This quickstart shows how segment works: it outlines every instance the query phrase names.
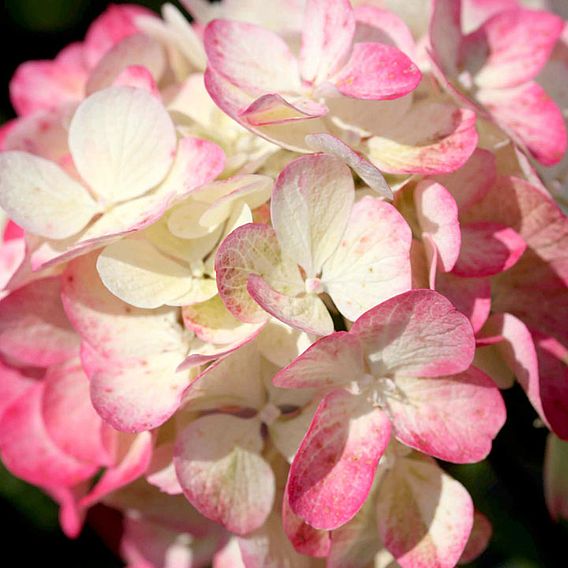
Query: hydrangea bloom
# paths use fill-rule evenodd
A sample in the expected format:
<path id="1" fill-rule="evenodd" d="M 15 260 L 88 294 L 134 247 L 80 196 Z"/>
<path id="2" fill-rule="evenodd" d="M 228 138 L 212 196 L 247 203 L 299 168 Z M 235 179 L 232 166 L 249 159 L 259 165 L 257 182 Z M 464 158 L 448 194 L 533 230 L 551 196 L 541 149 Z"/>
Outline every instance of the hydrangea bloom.
<path id="1" fill-rule="evenodd" d="M 566 206 L 566 25 L 545 1 L 425 0 L 245 0 L 184 0 L 191 19 L 169 4 L 159 17 L 132 5 L 113 6 L 92 24 L 84 41 L 65 48 L 53 61 L 26 62 L 16 72 L 9 89 L 18 117 L 0 129 L 0 206 L 3 212 L 0 254 L 0 457 L 11 473 L 42 488 L 61 505 L 61 527 L 70 537 L 79 534 L 88 508 L 99 502 L 120 512 L 124 521 L 120 553 L 130 568 L 383 567 L 450 568 L 481 555 L 491 537 L 491 525 L 469 495 L 435 460 L 471 464 L 486 459 L 507 415 L 500 391 L 517 381 L 549 434 L 544 471 L 545 501 L 554 519 L 568 518 L 568 329 L 568 221 L 559 204 Z"/>

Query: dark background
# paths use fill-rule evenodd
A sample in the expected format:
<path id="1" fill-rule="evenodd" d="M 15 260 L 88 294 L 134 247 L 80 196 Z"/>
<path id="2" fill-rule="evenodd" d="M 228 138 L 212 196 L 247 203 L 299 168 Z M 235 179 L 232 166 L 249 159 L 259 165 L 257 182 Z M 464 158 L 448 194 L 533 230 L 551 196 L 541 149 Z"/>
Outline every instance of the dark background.
<path id="1" fill-rule="evenodd" d="M 469 489 L 478 508 L 490 518 L 495 528 L 491 547 L 473 566 L 480 568 L 562 568 L 568 565 L 566 550 L 568 539 L 567 525 L 552 523 L 545 509 L 542 488 L 542 462 L 547 430 L 533 426 L 536 416 L 520 389 L 516 387 L 505 394 L 508 411 L 507 424 L 496 440 L 489 459 L 479 464 L 463 466 L 443 465 Z M 122 565 L 99 537 L 93 526 L 115 533 L 116 519 L 110 518 L 99 508 L 90 513 L 86 529 L 77 541 L 70 541 L 62 535 L 57 523 L 57 507 L 38 490 L 14 478 L 0 465 L 0 518 L 4 558 L 16 557 L 18 566 L 26 568 L 40 561 L 55 561 L 58 568 L 114 568 Z M 3 0 L 0 9 L 0 36 L 3 46 L 0 67 L 0 124 L 14 116 L 8 97 L 8 81 L 19 63 L 32 59 L 51 59 L 68 43 L 82 39 L 90 23 L 110 3 L 100 0 Z M 162 2 L 158 0 L 139 0 L 139 4 L 158 10 Z"/>

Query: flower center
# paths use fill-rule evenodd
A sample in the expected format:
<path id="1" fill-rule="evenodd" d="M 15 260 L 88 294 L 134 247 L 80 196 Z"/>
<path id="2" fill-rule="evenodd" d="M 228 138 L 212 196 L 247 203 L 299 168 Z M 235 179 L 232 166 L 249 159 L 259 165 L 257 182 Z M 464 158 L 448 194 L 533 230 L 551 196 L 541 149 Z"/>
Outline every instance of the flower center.
<path id="1" fill-rule="evenodd" d="M 281 411 L 278 407 L 273 404 L 269 402 L 262 409 L 259 413 L 258 416 L 262 422 L 268 426 L 272 425 L 281 415 Z"/>
<path id="2" fill-rule="evenodd" d="M 322 283 L 320 279 L 316 277 L 317 278 L 307 278 L 305 281 L 305 287 L 306 293 L 311 294 L 319 294 L 324 292 L 324 288 Z"/>

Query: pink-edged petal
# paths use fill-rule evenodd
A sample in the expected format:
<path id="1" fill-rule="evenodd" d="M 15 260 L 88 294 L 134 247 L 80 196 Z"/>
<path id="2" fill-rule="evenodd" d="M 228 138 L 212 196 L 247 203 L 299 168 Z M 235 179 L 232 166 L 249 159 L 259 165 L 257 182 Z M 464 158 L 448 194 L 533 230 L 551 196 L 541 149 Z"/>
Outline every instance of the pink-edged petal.
<path id="1" fill-rule="evenodd" d="M 387 401 L 396 437 L 403 443 L 424 453 L 453 463 L 470 463 L 480 461 L 489 454 L 493 440 L 505 422 L 505 406 L 498 389 L 490 378 L 473 366 L 466 371 L 456 375 L 442 377 L 426 378 L 396 377 L 396 387 L 401 396 L 388 396 Z"/>
<path id="2" fill-rule="evenodd" d="M 61 239 L 72 236 L 82 230 L 99 209 L 85 188 L 51 161 L 20 151 L 0 153 L 0 207 L 19 225 L 31 233 L 53 239 Z"/>
<path id="3" fill-rule="evenodd" d="M 101 282 L 96 270 L 96 253 L 83 256 L 69 263 L 62 278 L 62 299 L 65 312 L 81 339 L 95 349 L 105 360 L 116 361 L 133 360 L 140 356 L 145 357 L 157 351 L 181 353 L 180 362 L 187 347 L 183 338 L 183 328 L 177 323 L 178 311 L 170 308 L 151 310 L 137 309 L 121 301 L 110 293 Z"/>
<path id="4" fill-rule="evenodd" d="M 242 120 L 253 126 L 262 126 L 274 124 L 283 124 L 296 121 L 317 118 L 324 116 L 329 112 L 325 105 L 317 103 L 307 98 L 294 99 L 290 102 L 286 100 L 281 96 L 277 94 L 267 94 L 257 99 L 250 105 L 245 110 L 241 111 L 240 116 Z"/>
<path id="5" fill-rule="evenodd" d="M 346 385 L 364 374 L 363 350 L 357 337 L 346 332 L 336 332 L 317 341 L 289 365 L 274 376 L 272 384 L 284 388 L 326 388 Z"/>
<path id="6" fill-rule="evenodd" d="M 457 170 L 468 160 L 477 146 L 478 136 L 475 128 L 476 116 L 472 110 L 455 108 L 453 105 L 424 101 L 415 104 L 402 120 L 392 127 L 369 139 L 369 156 L 372 162 L 383 171 L 390 173 L 409 174 L 419 173 L 429 175 L 447 173 Z"/>
<path id="7" fill-rule="evenodd" d="M 352 8 L 348 0 L 308 0 L 306 4 L 300 56 L 300 67 L 303 80 L 312 85 L 322 83 L 341 68 L 348 57 L 355 31 L 355 20 Z"/>
<path id="8" fill-rule="evenodd" d="M 272 32 L 252 24 L 219 19 L 211 22 L 204 31 L 204 43 L 209 65 L 234 85 L 254 95 L 259 95 L 272 92 L 297 92 L 301 89 L 297 62 L 284 40 Z M 254 53 L 250 52 L 251 41 L 255 48 Z"/>
<path id="9" fill-rule="evenodd" d="M 312 561 L 304 555 L 296 552 L 283 530 L 281 518 L 278 514 L 273 513 L 261 528 L 249 535 L 237 538 L 245 568 L 276 568 L 281 567 L 310 568 Z"/>
<path id="10" fill-rule="evenodd" d="M 79 102 L 83 98 L 87 76 L 87 70 L 83 60 L 83 47 L 79 44 L 72 44 L 59 53 L 54 61 L 28 61 L 19 66 L 10 82 L 10 99 L 17 113 L 22 116 L 45 110 L 52 110 L 58 107 Z"/>
<path id="11" fill-rule="evenodd" d="M 409 252 L 412 237 L 410 227 L 394 207 L 379 198 L 365 196 L 354 205 L 343 237 L 336 250 L 324 264 L 321 279 L 324 288 L 332 298 L 340 312 L 350 320 L 355 320 L 366 311 L 383 301 L 409 289 L 411 285 L 411 272 Z"/>
<path id="12" fill-rule="evenodd" d="M 270 466 L 260 455 L 263 443 L 260 431 L 260 422 L 255 419 L 243 419 L 228 415 L 216 414 L 199 418 L 190 424 L 179 436 L 174 461 L 177 474 L 185 494 L 192 505 L 204 515 L 237 534 L 246 534 L 260 527 L 266 520 L 272 508 L 275 491 L 274 475 Z"/>
<path id="13" fill-rule="evenodd" d="M 88 95 L 117 83 L 116 82 L 126 69 L 137 68 L 144 68 L 152 81 L 159 82 L 166 68 L 166 60 L 163 47 L 159 42 L 145 35 L 135 34 L 124 39 L 106 54 L 91 73 L 86 87 Z M 133 84 L 129 86 L 137 86 Z"/>
<path id="14" fill-rule="evenodd" d="M 282 506 L 282 518 L 283 530 L 291 543 L 295 550 L 302 554 L 313 557 L 325 557 L 329 554 L 331 542 L 331 533 L 313 528 L 294 513 L 290 507 L 288 500 L 287 493 L 285 493 Z"/>
<path id="15" fill-rule="evenodd" d="M 487 150 L 478 148 L 464 165 L 455 172 L 434 177 L 434 180 L 441 184 L 451 193 L 457 204 L 460 211 L 465 210 L 476 202 L 480 201 L 491 188 L 495 182 L 497 173 L 496 168 L 496 159 L 494 155 Z"/>
<path id="16" fill-rule="evenodd" d="M 278 176 L 271 199 L 271 219 L 283 253 L 298 263 L 305 271 L 308 278 L 315 277 L 324 263 L 332 254 L 339 244 L 345 230 L 354 199 L 354 185 L 351 173 L 341 160 L 327 154 L 316 154 L 299 158 L 290 163 Z"/>
<path id="17" fill-rule="evenodd" d="M 500 13 L 486 21 L 478 33 L 482 33 L 484 48 L 489 52 L 483 66 L 475 76 L 476 83 L 482 88 L 495 88 L 514 87 L 533 79 L 547 62 L 565 25 L 561 18 L 549 12 L 518 9 Z"/>
<path id="18" fill-rule="evenodd" d="M 495 121 L 501 125 L 522 143 L 540 163 L 546 166 L 550 166 L 560 162 L 566 152 L 567 144 L 567 136 L 565 122 L 561 111 L 554 101 L 544 90 L 541 86 L 534 82 L 529 82 L 513 89 L 491 90 L 481 90 L 478 94 L 479 99 L 489 111 Z"/>
<path id="19" fill-rule="evenodd" d="M 93 408 L 89 394 L 89 383 L 78 358 L 49 368 L 45 377 L 45 388 L 42 405 L 43 417 L 46 429 L 52 439 L 59 447 L 66 454 L 84 462 L 99 466 L 109 465 L 112 459 L 106 441 L 108 435 L 107 428 Z"/>
<path id="20" fill-rule="evenodd" d="M 393 199 L 393 195 L 392 191 L 381 172 L 362 154 L 354 150 L 344 142 L 335 136 L 325 133 L 306 135 L 306 142 L 311 149 L 316 152 L 323 152 L 335 156 L 344 162 L 372 189 L 384 198 L 391 200 Z"/>
<path id="21" fill-rule="evenodd" d="M 454 266 L 460 252 L 461 238 L 457 204 L 451 194 L 445 187 L 438 183 L 427 181 L 422 181 L 417 186 L 414 192 L 414 199 L 417 217 L 422 231 L 430 235 L 438 253 L 437 260 L 437 268 L 444 272 L 450 271 Z"/>
<path id="22" fill-rule="evenodd" d="M 473 223 L 461 225 L 462 238 L 462 244 L 457 261 L 453 269 L 454 274 L 464 277 L 472 277 L 476 278 L 492 276 L 509 269 L 515 264 L 526 250 L 526 244 L 520 235 L 512 229 L 496 223 Z"/>
<path id="23" fill-rule="evenodd" d="M 304 285 L 297 267 L 287 259 L 283 258 L 275 231 L 267 225 L 255 224 L 247 224 L 236 229 L 225 239 L 217 251 L 215 259 L 215 269 L 219 294 L 228 310 L 239 320 L 249 323 L 259 323 L 267 320 L 267 314 L 250 295 L 247 289 L 249 275 L 256 274 L 265 277 L 268 282 L 277 284 L 280 292 L 294 297 L 304 291 Z"/>
<path id="24" fill-rule="evenodd" d="M 451 0 L 434 0 L 433 5 L 432 14 L 430 19 L 429 34 L 430 43 L 436 59 L 439 63 L 444 73 L 450 75 L 454 75 L 457 70 L 459 62 L 460 50 L 463 39 L 461 28 L 461 20 L 462 2 Z"/>
<path id="25" fill-rule="evenodd" d="M 59 299 L 61 284 L 58 277 L 35 281 L 13 292 L 0 302 L 0 352 L 23 363 L 35 366 L 47 366 L 65 361 L 77 353 L 79 346 L 79 338 L 68 321 Z"/>
<path id="26" fill-rule="evenodd" d="M 491 523 L 487 517 L 482 513 L 476 510 L 474 513 L 474 520 L 471 534 L 458 564 L 467 564 L 472 562 L 486 550 L 492 537 L 493 531 Z"/>
<path id="27" fill-rule="evenodd" d="M 80 502 L 81 507 L 87 508 L 98 502 L 104 497 L 130 484 L 144 474 L 148 467 L 152 456 L 153 442 L 152 432 L 142 432 L 136 435 L 118 434 L 116 463 L 105 471 L 101 478 L 91 490 Z"/>
<path id="28" fill-rule="evenodd" d="M 191 377 L 189 371 L 177 371 L 185 353 L 181 350 L 177 352 L 151 352 L 146 354 L 140 353 L 136 358 L 120 360 L 105 359 L 95 352 L 91 351 L 91 367 L 89 373 L 92 404 L 103 419 L 115 429 L 126 432 L 140 432 L 158 427 L 166 421 L 180 406 L 184 392 L 191 382 Z"/>
<path id="29" fill-rule="evenodd" d="M 370 490 L 378 463 L 390 439 L 390 423 L 388 418 L 380 409 L 371 407 L 363 398 L 355 397 L 340 389 L 327 395 L 319 405 L 311 425 L 295 457 L 290 470 L 287 493 L 292 510 L 314 528 L 333 530 L 348 522 L 362 506 Z"/>
<path id="30" fill-rule="evenodd" d="M 544 468 L 544 484 L 546 503 L 551 516 L 555 520 L 568 519 L 568 479 L 566 475 L 566 469 L 568 462 L 568 442 L 561 440 L 551 432 L 547 438 Z"/>
<path id="31" fill-rule="evenodd" d="M 110 5 L 92 24 L 87 32 L 84 47 L 84 56 L 88 67 L 92 69 L 111 48 L 125 38 L 140 31 L 136 25 L 136 19 L 141 16 L 148 17 L 153 16 L 152 12 L 140 6 L 129 4 L 127 5 Z"/>
<path id="32" fill-rule="evenodd" d="M 283 294 L 272 288 L 268 282 L 259 275 L 251 274 L 248 279 L 247 290 L 251 297 L 270 315 L 289 325 L 307 333 L 317 335 L 326 335 L 333 332 L 333 321 L 323 301 L 316 294 L 308 294 L 301 296 L 294 296 Z"/>
<path id="33" fill-rule="evenodd" d="M 69 132 L 69 144 L 74 163 L 83 179 L 98 197 L 107 202 L 115 203 L 141 196 L 164 179 L 173 163 L 177 142 L 173 123 L 165 109 L 157 99 L 145 90 L 128 87 L 109 87 L 90 96 L 79 106 L 71 122 Z"/>
<path id="34" fill-rule="evenodd" d="M 86 479 L 95 473 L 98 466 L 83 462 L 63 452 L 51 438 L 45 427 L 42 412 L 42 401 L 46 386 L 42 383 L 38 383 L 23 396 L 19 398 L 3 413 L 0 425 L 0 455 L 5 466 L 14 474 L 28 482 L 43 487 L 70 487 Z"/>
<path id="35" fill-rule="evenodd" d="M 352 98 L 368 100 L 388 100 L 401 97 L 413 91 L 420 83 L 422 75 L 414 63 L 401 51 L 393 47 L 377 43 L 356 43 L 353 47 L 351 57 L 345 66 L 333 77 L 332 81 L 341 94 Z"/>
<path id="36" fill-rule="evenodd" d="M 491 288 L 489 279 L 481 278 L 463 278 L 455 276 L 450 273 L 438 273 L 436 279 L 436 290 L 449 299 L 460 312 L 467 316 L 472 325 L 475 334 L 482 328 L 490 314 L 491 304 Z"/>
<path id="37" fill-rule="evenodd" d="M 0 421 L 4 411 L 10 407 L 12 403 L 22 396 L 25 396 L 29 389 L 31 389 L 44 374 L 42 370 L 32 368 L 24 369 L 11 366 L 0 358 Z"/>
<path id="38" fill-rule="evenodd" d="M 444 472 L 432 461 L 423 461 L 415 458 L 398 460 L 396 465 L 387 475 L 381 484 L 377 504 L 377 518 L 380 538 L 402 568 L 423 568 L 435 566 L 439 568 L 454 568 L 465 548 L 472 528 L 474 511 L 471 498 L 464 487 Z"/>
<path id="39" fill-rule="evenodd" d="M 446 298 L 436 292 L 429 290 L 412 290 L 384 302 L 367 312 L 356 321 L 351 330 L 361 341 L 372 368 L 378 373 L 394 373 L 413 376 L 432 377 L 463 372 L 468 368 L 473 358 L 475 346 L 471 325 L 465 316 L 456 310 Z"/>

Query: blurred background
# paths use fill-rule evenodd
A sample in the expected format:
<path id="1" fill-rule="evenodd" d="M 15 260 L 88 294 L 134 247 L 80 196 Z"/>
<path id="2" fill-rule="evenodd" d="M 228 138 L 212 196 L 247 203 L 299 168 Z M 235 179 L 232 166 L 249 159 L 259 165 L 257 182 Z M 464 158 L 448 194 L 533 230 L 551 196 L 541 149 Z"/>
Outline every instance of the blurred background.
<path id="1" fill-rule="evenodd" d="M 542 486 L 542 462 L 547 431 L 535 423 L 536 415 L 518 386 L 505 393 L 509 417 L 506 426 L 495 442 L 492 453 L 484 463 L 465 466 L 444 465 L 448 471 L 468 488 L 479 510 L 489 517 L 494 527 L 493 541 L 488 550 L 472 567 L 481 568 L 563 568 L 568 565 L 566 558 L 566 544 L 568 540 L 568 525 L 552 523 L 545 508 Z M 116 545 L 121 520 L 96 507 L 89 515 L 86 528 L 76 541 L 69 541 L 60 531 L 57 518 L 57 507 L 40 491 L 12 477 L 0 464 L 0 518 L 3 528 L 3 555 L 16 555 L 19 566 L 28 567 L 40 560 L 56 561 L 58 568 L 113 568 L 123 565 L 108 548 Z M 51 59 L 68 43 L 82 39 L 89 25 L 110 3 L 100 0 L 3 0 L 0 10 L 0 37 L 5 40 L 0 67 L 0 124 L 14 116 L 8 97 L 8 82 L 16 68 L 23 61 L 37 59 Z M 163 2 L 158 0 L 141 0 L 137 3 L 158 11 Z M 108 534 L 105 544 L 99 533 Z"/>

